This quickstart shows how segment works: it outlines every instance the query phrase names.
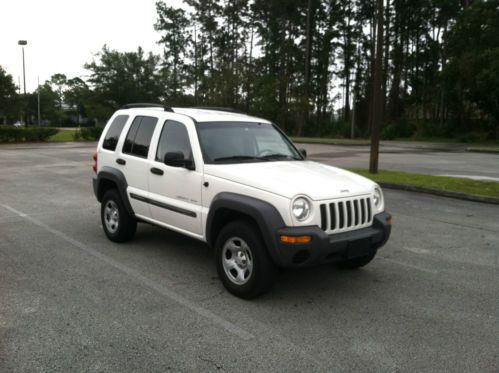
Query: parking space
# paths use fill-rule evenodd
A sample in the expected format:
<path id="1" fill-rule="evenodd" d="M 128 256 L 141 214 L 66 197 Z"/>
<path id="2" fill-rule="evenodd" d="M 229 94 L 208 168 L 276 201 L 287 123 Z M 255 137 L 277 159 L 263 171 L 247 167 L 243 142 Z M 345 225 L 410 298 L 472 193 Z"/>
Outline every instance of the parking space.
<path id="1" fill-rule="evenodd" d="M 385 191 L 388 209 L 395 216 L 392 237 L 373 262 L 364 269 L 350 272 L 323 266 L 314 269 L 281 271 L 271 292 L 254 301 L 244 301 L 227 294 L 217 277 L 211 251 L 206 245 L 172 232 L 141 224 L 133 242 L 119 245 L 106 240 L 100 224 L 99 206 L 93 195 L 91 184 L 91 157 L 93 145 L 62 145 L 1 148 L 0 153 L 0 371 L 224 371 L 496 371 L 499 365 L 498 348 L 499 323 L 498 296 L 499 208 L 495 206 L 403 192 Z"/>

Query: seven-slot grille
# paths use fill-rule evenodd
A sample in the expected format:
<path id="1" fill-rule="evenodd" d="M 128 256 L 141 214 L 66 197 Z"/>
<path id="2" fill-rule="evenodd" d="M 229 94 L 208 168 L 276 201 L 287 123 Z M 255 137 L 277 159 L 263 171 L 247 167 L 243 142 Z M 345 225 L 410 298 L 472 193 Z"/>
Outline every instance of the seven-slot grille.
<path id="1" fill-rule="evenodd" d="M 353 198 L 320 204 L 321 224 L 321 229 L 329 233 L 353 230 L 371 225 L 372 221 L 371 197 L 357 197 Z"/>

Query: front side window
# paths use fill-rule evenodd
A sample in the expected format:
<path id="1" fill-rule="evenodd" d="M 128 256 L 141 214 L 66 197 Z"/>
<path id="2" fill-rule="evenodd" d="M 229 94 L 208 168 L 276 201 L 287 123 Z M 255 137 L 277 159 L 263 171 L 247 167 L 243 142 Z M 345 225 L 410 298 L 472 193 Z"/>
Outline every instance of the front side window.
<path id="1" fill-rule="evenodd" d="M 123 153 L 145 158 L 147 158 L 151 139 L 158 119 L 154 117 L 138 116 L 132 122 L 123 146 Z"/>
<path id="2" fill-rule="evenodd" d="M 205 163 L 230 163 L 291 160 L 302 160 L 303 158 L 289 140 L 271 124 L 265 123 L 241 122 L 205 122 L 197 124 L 198 133 Z"/>
<path id="3" fill-rule="evenodd" d="M 128 115 L 117 115 L 114 119 L 110 125 L 108 130 L 104 138 L 102 148 L 113 151 L 115 150 L 119 139 L 123 129 L 129 117 Z"/>
<path id="4" fill-rule="evenodd" d="M 173 152 L 182 153 L 184 159 L 192 159 L 192 152 L 190 144 L 188 132 L 184 124 L 171 120 L 167 120 L 165 123 L 160 136 L 156 156 L 156 160 L 160 162 L 164 162 L 165 155 L 169 152 Z"/>

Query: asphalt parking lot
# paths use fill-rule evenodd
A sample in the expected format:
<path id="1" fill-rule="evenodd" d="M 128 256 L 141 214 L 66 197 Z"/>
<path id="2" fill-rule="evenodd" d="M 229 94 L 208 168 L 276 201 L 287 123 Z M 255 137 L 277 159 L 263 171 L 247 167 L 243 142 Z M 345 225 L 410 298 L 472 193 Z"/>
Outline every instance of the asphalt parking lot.
<path id="1" fill-rule="evenodd" d="M 270 371 L 274 372 L 307 371 L 419 371 L 490 372 L 499 370 L 499 207 L 406 192 L 385 191 L 388 209 L 395 217 L 392 238 L 368 267 L 354 272 L 340 271 L 328 266 L 280 273 L 272 292 L 256 300 L 244 301 L 227 294 L 217 277 L 210 249 L 201 243 L 172 232 L 141 224 L 134 241 L 120 245 L 107 241 L 100 225 L 99 208 L 91 187 L 91 145 L 63 145 L 0 148 L 0 371 Z"/>

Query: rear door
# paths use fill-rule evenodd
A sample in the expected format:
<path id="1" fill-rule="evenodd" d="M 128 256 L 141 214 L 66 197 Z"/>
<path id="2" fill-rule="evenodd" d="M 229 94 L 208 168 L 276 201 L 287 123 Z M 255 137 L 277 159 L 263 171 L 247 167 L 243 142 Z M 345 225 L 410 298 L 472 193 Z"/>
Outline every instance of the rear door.
<path id="1" fill-rule="evenodd" d="M 155 152 L 151 157 L 149 177 L 149 191 L 150 207 L 153 219 L 169 227 L 200 238 L 202 234 L 201 212 L 202 206 L 201 196 L 202 180 L 202 166 L 201 153 L 197 141 L 197 136 L 194 124 L 190 119 L 177 117 L 174 119 L 169 119 L 164 122 L 155 143 Z M 166 152 L 181 152 L 185 158 L 193 160 L 195 169 L 191 170 L 181 167 L 174 167 L 163 164 Z"/>
<path id="2" fill-rule="evenodd" d="M 149 166 L 148 157 L 151 146 L 151 139 L 158 122 L 158 118 L 154 116 L 137 115 L 133 120 L 129 128 L 120 153 L 116 161 L 116 167 L 122 169 L 125 175 L 128 185 L 127 191 L 130 202 L 136 215 L 150 217 L 151 213 L 148 202 L 148 180 Z"/>

